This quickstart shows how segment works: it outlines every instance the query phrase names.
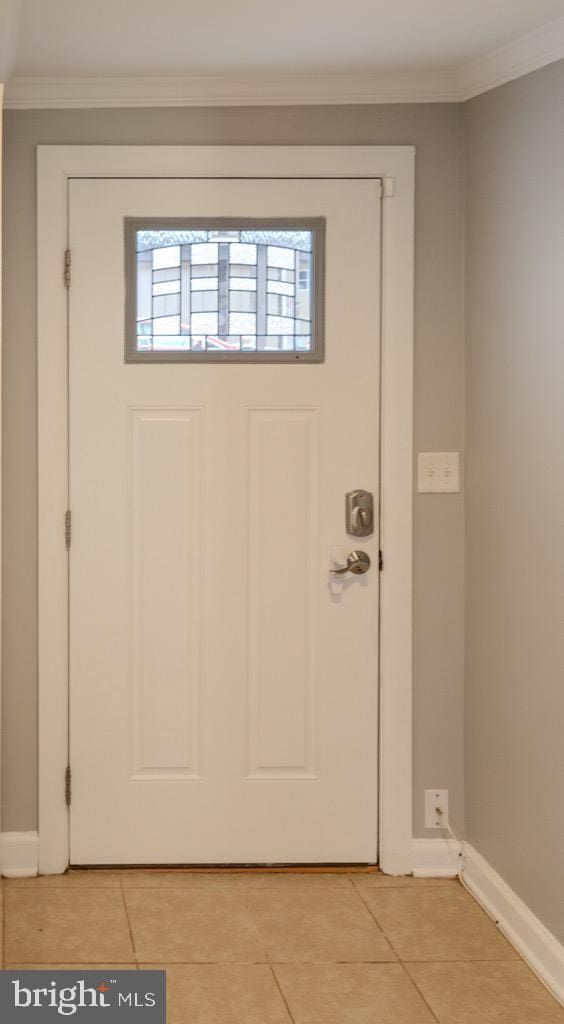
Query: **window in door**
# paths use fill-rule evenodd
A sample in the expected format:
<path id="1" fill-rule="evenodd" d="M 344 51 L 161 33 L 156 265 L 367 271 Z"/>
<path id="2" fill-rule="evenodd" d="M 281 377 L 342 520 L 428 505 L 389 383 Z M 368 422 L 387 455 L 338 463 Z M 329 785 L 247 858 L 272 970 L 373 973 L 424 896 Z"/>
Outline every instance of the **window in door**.
<path id="1" fill-rule="evenodd" d="M 258 220 L 135 220 L 128 218 L 125 223 L 126 265 L 126 361 L 244 360 L 249 361 L 323 360 L 324 219 L 284 221 Z"/>

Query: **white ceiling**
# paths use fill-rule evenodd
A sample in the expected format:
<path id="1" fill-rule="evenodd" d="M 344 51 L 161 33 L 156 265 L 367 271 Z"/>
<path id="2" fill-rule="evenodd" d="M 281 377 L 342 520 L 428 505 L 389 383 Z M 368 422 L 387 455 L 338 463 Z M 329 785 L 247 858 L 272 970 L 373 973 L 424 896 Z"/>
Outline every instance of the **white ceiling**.
<path id="1" fill-rule="evenodd" d="M 216 0 L 212 2 L 181 0 L 49 0 L 22 0 L 19 34 L 15 58 L 15 74 L 22 76 L 102 76 L 256 74 L 332 74 L 392 71 L 411 72 L 449 69 L 464 64 L 564 14 L 564 0 L 345 0 Z"/>
<path id="2" fill-rule="evenodd" d="M 5 105 L 14 107 L 190 105 L 211 104 L 459 101 L 564 57 L 564 0 L 214 0 L 47 0 L 0 0 L 0 80 L 9 81 Z"/>

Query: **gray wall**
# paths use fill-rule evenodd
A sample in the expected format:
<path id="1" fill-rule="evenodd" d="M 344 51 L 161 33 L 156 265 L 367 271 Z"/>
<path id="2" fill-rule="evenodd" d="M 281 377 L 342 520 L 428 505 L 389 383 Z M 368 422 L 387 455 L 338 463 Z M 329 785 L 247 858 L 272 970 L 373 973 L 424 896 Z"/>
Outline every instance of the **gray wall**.
<path id="1" fill-rule="evenodd" d="M 560 940 L 564 939 L 564 296 L 564 61 L 470 101 L 466 109 L 468 168 L 467 249 L 467 585 L 466 778 L 468 839 Z"/>
<path id="2" fill-rule="evenodd" d="M 35 226 L 35 146 L 45 144 L 416 144 L 417 152 L 415 436 L 418 449 L 459 450 L 463 443 L 463 114 L 457 105 L 432 105 L 361 107 L 6 112 L 5 117 L 5 216 L 3 425 L 4 429 L 3 728 L 3 830 L 26 830 L 36 826 L 37 721 L 36 574 L 37 544 Z M 423 496 L 415 498 L 415 832 L 422 835 L 423 788 L 440 786 L 450 788 L 453 819 L 463 822 L 463 496 Z"/>

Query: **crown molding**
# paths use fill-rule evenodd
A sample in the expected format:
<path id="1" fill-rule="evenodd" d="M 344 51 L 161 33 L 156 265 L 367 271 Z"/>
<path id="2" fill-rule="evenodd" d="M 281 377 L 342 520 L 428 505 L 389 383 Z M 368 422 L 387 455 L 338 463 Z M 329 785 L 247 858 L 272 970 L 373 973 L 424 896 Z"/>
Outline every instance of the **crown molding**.
<path id="1" fill-rule="evenodd" d="M 456 69 L 412 73 L 384 72 L 377 74 L 227 76 L 52 77 L 16 76 L 6 86 L 4 106 L 11 109 L 104 108 L 337 105 L 416 103 L 460 103 L 564 58 L 564 17 L 560 17 L 504 46 L 486 53 L 479 58 Z M 17 10 L 17 0 L 12 0 L 12 26 Z"/>
<path id="2" fill-rule="evenodd" d="M 86 78 L 14 77 L 6 88 L 5 107 L 12 109 L 130 107 L 160 107 L 375 104 L 437 102 L 455 102 L 458 98 L 456 78 L 453 71 L 436 72 L 347 75 L 213 76 L 159 77 L 90 77 Z"/>
<path id="3" fill-rule="evenodd" d="M 564 57 L 564 17 L 560 17 L 502 47 L 488 52 L 479 58 L 460 67 L 457 73 L 457 90 L 461 100 L 465 101 L 485 92 L 537 70 Z"/>

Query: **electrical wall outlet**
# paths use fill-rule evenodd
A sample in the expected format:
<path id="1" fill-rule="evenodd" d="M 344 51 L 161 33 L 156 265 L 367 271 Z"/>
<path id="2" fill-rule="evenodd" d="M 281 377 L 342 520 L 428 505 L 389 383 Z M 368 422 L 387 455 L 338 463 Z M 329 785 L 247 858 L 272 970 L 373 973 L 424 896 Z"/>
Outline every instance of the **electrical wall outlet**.
<path id="1" fill-rule="evenodd" d="M 448 789 L 427 789 L 425 792 L 425 827 L 431 829 L 446 829 L 449 823 Z"/>

